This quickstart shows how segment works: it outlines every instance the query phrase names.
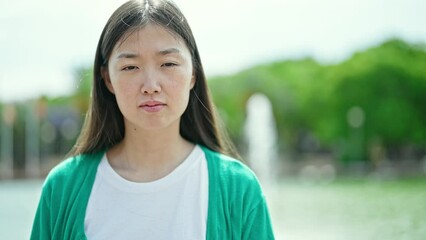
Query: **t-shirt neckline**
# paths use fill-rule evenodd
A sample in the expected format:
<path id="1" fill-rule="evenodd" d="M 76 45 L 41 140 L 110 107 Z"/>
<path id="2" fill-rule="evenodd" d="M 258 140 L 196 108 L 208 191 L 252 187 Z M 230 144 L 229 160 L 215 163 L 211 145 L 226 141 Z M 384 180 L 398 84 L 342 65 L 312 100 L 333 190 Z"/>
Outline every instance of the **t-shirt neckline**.
<path id="1" fill-rule="evenodd" d="M 121 176 L 113 169 L 108 160 L 106 153 L 104 154 L 98 167 L 99 176 L 103 178 L 107 183 L 121 190 L 126 192 L 141 193 L 150 193 L 155 192 L 178 183 L 181 178 L 190 173 L 191 169 L 196 166 L 197 161 L 201 159 L 202 154 L 204 154 L 201 148 L 197 144 L 193 149 L 186 159 L 171 172 L 167 175 L 157 180 L 149 182 L 134 182 L 126 179 Z"/>

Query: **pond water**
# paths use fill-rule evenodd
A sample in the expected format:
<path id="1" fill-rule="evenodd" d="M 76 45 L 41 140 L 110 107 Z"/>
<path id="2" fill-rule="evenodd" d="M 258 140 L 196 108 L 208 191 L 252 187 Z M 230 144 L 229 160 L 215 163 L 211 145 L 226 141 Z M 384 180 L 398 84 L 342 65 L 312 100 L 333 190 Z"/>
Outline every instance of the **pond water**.
<path id="1" fill-rule="evenodd" d="M 344 240 L 359 239 L 416 240 L 425 239 L 426 233 L 426 179 L 419 180 L 393 181 L 386 182 L 369 180 L 353 181 L 338 181 L 328 185 L 308 185 L 293 181 L 285 181 L 278 186 L 265 188 L 265 193 L 268 201 L 276 235 L 276 239 L 297 240 Z M 16 240 L 28 239 L 42 184 L 41 180 L 20 180 L 18 181 L 0 181 L 0 239 Z"/>
<path id="2" fill-rule="evenodd" d="M 32 223 L 35 211 L 38 203 L 42 181 L 38 180 L 20 180 L 18 181 L 0 181 L 0 239 L 20 240 L 25 239 L 29 239 L 29 234 L 31 230 Z"/>

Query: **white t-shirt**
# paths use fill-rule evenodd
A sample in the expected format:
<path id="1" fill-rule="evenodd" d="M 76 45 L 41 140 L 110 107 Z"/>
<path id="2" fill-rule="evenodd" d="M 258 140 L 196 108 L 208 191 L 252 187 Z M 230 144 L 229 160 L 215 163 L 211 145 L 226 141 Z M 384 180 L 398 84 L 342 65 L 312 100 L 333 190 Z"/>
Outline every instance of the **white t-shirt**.
<path id="1" fill-rule="evenodd" d="M 110 239 L 119 240 L 143 239 L 162 240 L 197 240 L 206 238 L 206 231 L 208 200 L 208 172 L 206 158 L 201 148 L 197 145 L 186 159 L 173 172 L 158 180 L 146 183 L 139 183 L 128 181 L 116 173 L 110 165 L 105 155 L 100 163 L 87 207 L 85 219 L 85 234 L 89 240 L 95 240 L 99 239 L 106 240 Z"/>

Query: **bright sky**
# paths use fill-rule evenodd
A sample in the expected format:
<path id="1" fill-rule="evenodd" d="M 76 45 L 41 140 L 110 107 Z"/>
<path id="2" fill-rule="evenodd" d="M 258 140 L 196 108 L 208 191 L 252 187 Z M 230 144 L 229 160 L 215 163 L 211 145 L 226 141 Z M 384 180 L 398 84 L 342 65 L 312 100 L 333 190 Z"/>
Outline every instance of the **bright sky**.
<path id="1" fill-rule="evenodd" d="M 207 75 L 211 76 L 236 72 L 256 64 L 281 59 L 298 58 L 310 56 L 325 62 L 334 62 L 343 60 L 354 52 L 379 43 L 390 37 L 398 37 L 411 42 L 426 42 L 426 0 L 236 0 L 175 0 L 186 16 L 193 30 Z M 54 96 L 66 94 L 77 87 L 73 78 L 73 69 L 79 66 L 91 66 L 97 42 L 103 27 L 111 13 L 125 1 L 113 0 L 18 0 L 14 1 L 0 0 L 0 101 L 14 101 L 36 97 L 42 94 Z"/>

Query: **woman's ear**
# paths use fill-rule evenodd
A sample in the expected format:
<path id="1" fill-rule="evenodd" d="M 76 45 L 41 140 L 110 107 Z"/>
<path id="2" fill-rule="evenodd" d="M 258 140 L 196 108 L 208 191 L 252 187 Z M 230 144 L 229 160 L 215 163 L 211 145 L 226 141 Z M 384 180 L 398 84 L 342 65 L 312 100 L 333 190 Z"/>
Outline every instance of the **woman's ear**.
<path id="1" fill-rule="evenodd" d="M 114 89 L 111 83 L 111 81 L 109 75 L 108 68 L 104 66 L 102 66 L 100 70 L 101 70 L 101 75 L 104 82 L 109 91 L 113 94 L 114 94 Z"/>
<path id="2" fill-rule="evenodd" d="M 190 86 L 190 88 L 191 90 L 194 86 L 196 81 L 195 72 L 193 72 L 191 79 Z"/>

